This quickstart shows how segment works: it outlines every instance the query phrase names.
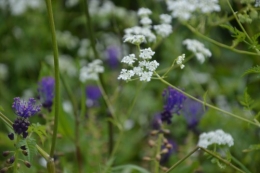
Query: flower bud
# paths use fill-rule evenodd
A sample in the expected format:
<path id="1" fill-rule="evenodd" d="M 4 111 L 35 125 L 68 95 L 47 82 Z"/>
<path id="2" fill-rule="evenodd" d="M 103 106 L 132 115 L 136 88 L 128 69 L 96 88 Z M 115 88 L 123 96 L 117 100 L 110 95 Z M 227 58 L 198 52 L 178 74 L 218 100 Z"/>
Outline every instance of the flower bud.
<path id="1" fill-rule="evenodd" d="M 149 140 L 148 143 L 150 147 L 154 147 L 155 145 L 155 141 L 151 140 Z"/>
<path id="2" fill-rule="evenodd" d="M 24 163 L 26 166 L 26 167 L 30 168 L 31 166 L 30 162 L 26 161 L 24 161 Z"/>
<path id="3" fill-rule="evenodd" d="M 143 160 L 148 161 L 153 160 L 149 157 L 145 156 L 144 158 L 143 156 Z"/>
<path id="4" fill-rule="evenodd" d="M 10 151 L 5 151 L 1 154 L 5 157 L 8 156 L 10 153 Z"/>
<path id="5" fill-rule="evenodd" d="M 160 152 L 163 154 L 165 154 L 169 152 L 170 151 L 166 148 L 165 148 Z"/>
<path id="6" fill-rule="evenodd" d="M 169 142 L 166 146 L 166 148 L 171 149 L 173 147 Z"/>
<path id="7" fill-rule="evenodd" d="M 161 160 L 161 155 L 159 154 L 156 155 L 156 160 L 159 161 Z"/>
<path id="8" fill-rule="evenodd" d="M 168 170 L 168 168 L 166 167 L 161 167 L 161 169 L 165 172 L 169 171 Z"/>
<path id="9" fill-rule="evenodd" d="M 1 173 L 6 173 L 8 169 L 8 167 L 5 167 L 1 169 L 0 172 Z"/>
<path id="10" fill-rule="evenodd" d="M 155 130 L 151 131 L 150 135 L 155 136 L 153 135 L 157 135 L 159 131 L 158 130 Z"/>
<path id="11" fill-rule="evenodd" d="M 28 154 L 29 153 L 25 150 L 23 150 L 22 152 L 26 157 Z"/>
<path id="12" fill-rule="evenodd" d="M 10 140 L 13 140 L 14 138 L 14 134 L 13 133 L 9 133 L 8 136 Z"/>
<path id="13" fill-rule="evenodd" d="M 20 147 L 22 150 L 26 150 L 26 146 L 22 146 Z"/>

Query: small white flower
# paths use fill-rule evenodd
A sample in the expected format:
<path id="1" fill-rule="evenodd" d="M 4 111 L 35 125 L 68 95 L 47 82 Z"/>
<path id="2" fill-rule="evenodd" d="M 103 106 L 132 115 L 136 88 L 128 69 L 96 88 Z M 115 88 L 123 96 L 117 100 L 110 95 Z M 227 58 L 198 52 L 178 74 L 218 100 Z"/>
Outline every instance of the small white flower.
<path id="1" fill-rule="evenodd" d="M 140 8 L 137 13 L 139 15 L 137 16 L 144 17 L 150 15 L 152 12 L 150 9 L 146 8 Z"/>
<path id="2" fill-rule="evenodd" d="M 141 24 L 144 25 L 151 25 L 152 24 L 152 20 L 148 17 L 143 17 L 140 21 Z"/>
<path id="3" fill-rule="evenodd" d="M 172 26 L 168 24 L 162 24 L 160 25 L 154 25 L 153 27 L 157 34 L 164 38 L 168 36 L 172 33 Z"/>
<path id="4" fill-rule="evenodd" d="M 182 56 L 178 56 L 176 63 L 179 65 L 182 64 L 185 58 L 185 54 L 180 55 Z"/>
<path id="5" fill-rule="evenodd" d="M 203 63 L 205 61 L 205 57 L 210 57 L 212 55 L 210 51 L 206 48 L 205 48 L 204 44 L 203 44 L 200 42 L 196 40 L 188 39 L 187 39 L 183 41 L 183 44 L 186 45 L 188 50 L 192 51 L 200 62 L 201 63 Z"/>
<path id="6" fill-rule="evenodd" d="M 152 56 L 156 53 L 152 51 L 151 48 L 146 48 L 148 49 L 142 49 L 141 48 L 139 57 L 143 59 L 151 59 L 152 57 Z"/>
<path id="7" fill-rule="evenodd" d="M 3 80 L 7 78 L 8 76 L 8 69 L 7 65 L 0 63 L 0 80 Z"/>
<path id="8" fill-rule="evenodd" d="M 221 9 L 218 3 L 218 0 L 200 0 L 200 2 L 196 5 L 198 5 L 198 9 L 200 9 L 202 13 L 208 13 L 216 11 L 220 11 Z"/>
<path id="9" fill-rule="evenodd" d="M 159 63 L 155 60 L 152 61 L 147 63 L 146 66 L 147 69 L 152 72 L 156 70 L 156 69 L 159 65 Z"/>
<path id="10" fill-rule="evenodd" d="M 104 71 L 104 67 L 102 65 L 102 61 L 98 59 L 96 60 L 95 60 L 90 63 L 86 66 L 82 67 L 80 70 L 80 77 L 79 77 L 81 82 L 85 82 L 87 80 L 98 80 L 98 73 L 103 73 Z"/>
<path id="11" fill-rule="evenodd" d="M 124 38 L 130 37 L 130 39 L 131 40 L 127 42 L 130 42 L 132 40 L 131 37 L 134 35 L 142 35 L 146 37 L 149 42 L 154 42 L 156 40 L 156 36 L 154 35 L 149 27 L 145 27 L 135 26 L 136 27 L 128 28 L 124 30 L 125 34 Z M 147 42 L 145 41 L 147 40 L 143 41 L 143 42 Z M 131 43 L 134 44 L 136 43 Z M 125 40 L 124 42 L 126 42 Z"/>
<path id="12" fill-rule="evenodd" d="M 143 68 L 139 66 L 138 67 L 134 67 L 133 69 L 134 73 L 138 76 L 141 76 L 143 72 Z"/>
<path id="13" fill-rule="evenodd" d="M 145 35 L 128 35 L 124 37 L 126 38 L 125 39 L 124 42 L 128 42 L 133 44 L 138 45 L 144 42 L 146 42 L 146 40 L 144 36 Z"/>
<path id="14" fill-rule="evenodd" d="M 161 23 L 166 24 L 170 24 L 172 19 L 172 17 L 170 15 L 166 14 L 161 14 L 160 17 Z"/>
<path id="15" fill-rule="evenodd" d="M 122 69 L 118 78 L 119 79 L 126 80 L 130 80 L 133 75 L 134 77 L 134 73 L 135 74 L 133 70 Z"/>
<path id="16" fill-rule="evenodd" d="M 202 133 L 199 137 L 198 147 L 199 146 L 205 148 L 206 148 L 210 145 L 214 144 L 223 145 L 228 145 L 230 147 L 234 145 L 234 141 L 231 135 L 227 133 L 226 133 L 222 130 L 218 130 L 214 131 L 206 133 Z"/>
<path id="17" fill-rule="evenodd" d="M 182 69 L 186 66 L 182 64 L 180 66 L 181 70 Z"/>
<path id="18" fill-rule="evenodd" d="M 124 63 L 131 65 L 136 61 L 134 60 L 138 60 L 135 58 L 135 54 L 131 54 L 129 55 L 124 57 L 121 62 Z"/>
<path id="19" fill-rule="evenodd" d="M 153 73 L 149 71 L 150 72 L 143 72 L 140 77 L 140 81 L 145 81 L 149 82 L 151 79 Z"/>

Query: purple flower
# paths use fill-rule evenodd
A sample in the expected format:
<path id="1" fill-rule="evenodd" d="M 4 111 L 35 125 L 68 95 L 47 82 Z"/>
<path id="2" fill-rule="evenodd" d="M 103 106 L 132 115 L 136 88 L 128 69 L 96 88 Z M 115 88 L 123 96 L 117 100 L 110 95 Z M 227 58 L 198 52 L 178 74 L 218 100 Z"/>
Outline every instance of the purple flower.
<path id="1" fill-rule="evenodd" d="M 17 97 L 13 99 L 15 100 L 14 101 L 12 107 L 16 114 L 17 115 L 24 118 L 28 118 L 34 115 L 40 111 L 41 107 L 41 105 L 35 105 L 36 101 L 34 98 L 29 98 L 28 102 L 20 99 L 21 98 Z"/>
<path id="2" fill-rule="evenodd" d="M 158 130 L 162 129 L 161 128 L 162 123 L 161 116 L 161 115 L 157 113 L 157 114 L 154 115 L 151 125 L 153 129 Z"/>
<path id="3" fill-rule="evenodd" d="M 119 59 L 118 59 L 120 52 L 119 54 L 119 50 L 118 47 L 114 46 L 109 46 L 111 47 L 108 47 L 106 51 L 107 61 L 108 65 L 112 68 L 116 68 L 117 67 L 119 63 Z"/>
<path id="4" fill-rule="evenodd" d="M 53 103 L 54 91 L 55 81 L 53 77 L 44 77 L 38 84 L 38 88 L 39 98 L 42 103 L 43 107 L 49 109 L 47 110 L 51 111 L 51 108 Z"/>
<path id="5" fill-rule="evenodd" d="M 186 96 L 180 92 L 172 88 L 168 87 L 168 88 L 164 90 L 163 94 L 162 94 L 164 98 L 164 110 L 161 114 L 161 119 L 169 124 L 171 123 L 171 119 L 173 114 L 180 114 L 180 110 L 182 109 L 184 100 L 186 99 Z"/>
<path id="6" fill-rule="evenodd" d="M 100 90 L 98 86 L 90 85 L 86 87 L 87 102 L 87 106 L 90 107 L 92 107 L 98 105 L 98 100 L 101 96 L 102 95 Z"/>
<path id="7" fill-rule="evenodd" d="M 202 116 L 205 112 L 202 104 L 196 101 L 191 99 L 188 99 L 184 102 L 182 111 L 185 118 L 187 122 L 188 128 L 191 129 L 195 129 L 199 122 Z"/>

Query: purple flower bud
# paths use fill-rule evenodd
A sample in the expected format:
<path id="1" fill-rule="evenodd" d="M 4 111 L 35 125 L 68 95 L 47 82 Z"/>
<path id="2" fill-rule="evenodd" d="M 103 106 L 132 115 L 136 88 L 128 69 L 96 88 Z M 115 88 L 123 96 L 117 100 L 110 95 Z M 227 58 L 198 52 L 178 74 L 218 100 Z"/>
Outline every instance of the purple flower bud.
<path id="1" fill-rule="evenodd" d="M 163 95 L 164 99 L 164 110 L 161 114 L 161 119 L 169 124 L 171 123 L 172 114 L 180 114 L 180 110 L 182 109 L 184 100 L 186 99 L 186 96 L 180 92 L 174 89 L 169 87 L 170 88 L 165 89 L 162 95 Z"/>
<path id="2" fill-rule="evenodd" d="M 14 134 L 13 133 L 9 133 L 8 136 L 10 140 L 14 140 Z"/>
<path id="3" fill-rule="evenodd" d="M 19 135 L 22 134 L 24 139 L 25 138 L 28 136 L 28 132 L 27 131 L 30 124 L 29 120 L 27 119 L 29 118 L 25 118 L 19 117 L 14 121 L 13 128 L 15 133 Z"/>
<path id="4" fill-rule="evenodd" d="M 38 84 L 38 88 L 39 98 L 42 103 L 43 107 L 49 110 L 50 112 L 51 110 L 51 108 L 53 103 L 54 91 L 55 81 L 53 77 L 44 77 Z"/>
<path id="5" fill-rule="evenodd" d="M 164 144 L 161 149 L 162 150 L 166 148 L 168 149 L 168 152 L 164 154 L 163 153 L 160 161 L 160 164 L 163 164 L 167 162 L 172 154 L 176 152 L 178 147 L 177 145 L 173 140 L 169 139 L 166 141 L 168 141 L 167 144 Z"/>
<path id="6" fill-rule="evenodd" d="M 117 68 L 117 67 L 119 63 L 119 59 L 118 59 L 120 52 L 119 54 L 119 50 L 118 47 L 114 46 L 111 46 L 107 48 L 106 53 L 107 57 L 107 61 L 108 65 L 112 68 Z"/>
<path id="7" fill-rule="evenodd" d="M 29 98 L 28 102 L 20 99 L 21 98 L 17 97 L 13 99 L 15 100 L 14 101 L 12 107 L 16 114 L 17 115 L 24 118 L 27 118 L 32 116 L 39 112 L 41 108 L 41 105 L 35 105 L 36 101 L 34 98 Z"/>
<path id="8" fill-rule="evenodd" d="M 100 90 L 98 86 L 90 85 L 86 87 L 87 102 L 87 106 L 90 107 L 98 105 L 98 99 L 101 98 L 102 95 Z"/>

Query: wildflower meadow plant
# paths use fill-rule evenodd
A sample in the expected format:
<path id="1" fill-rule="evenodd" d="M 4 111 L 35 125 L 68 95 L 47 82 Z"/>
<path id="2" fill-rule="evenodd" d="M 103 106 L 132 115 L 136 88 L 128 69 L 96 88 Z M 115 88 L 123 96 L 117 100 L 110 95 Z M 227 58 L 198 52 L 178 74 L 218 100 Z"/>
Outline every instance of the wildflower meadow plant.
<path id="1" fill-rule="evenodd" d="M 0 173 L 43 172 L 54 173 L 62 172 L 89 173 L 100 172 L 105 173 L 114 172 L 167 173 L 176 172 L 187 173 L 191 172 L 230 173 L 236 172 L 245 173 L 260 172 L 258 164 L 260 160 L 259 152 L 260 102 L 259 81 L 260 33 L 259 0 L 163 0 L 159 1 L 67 0 L 62 3 L 46 0 L 45 7 L 43 2 L 38 0 L 0 0 L 0 18 L 5 22 L 0 22 L 0 122 L 0 149 L 2 153 L 0 160 Z"/>

